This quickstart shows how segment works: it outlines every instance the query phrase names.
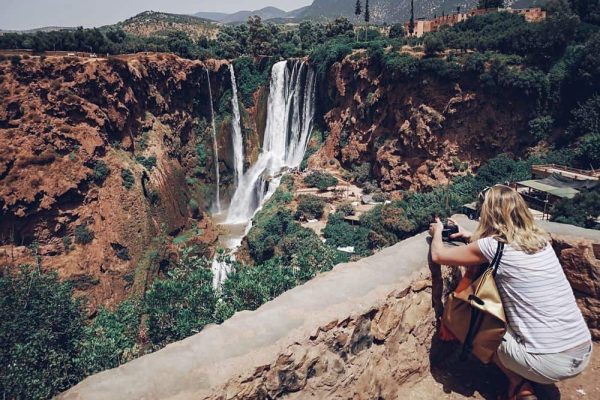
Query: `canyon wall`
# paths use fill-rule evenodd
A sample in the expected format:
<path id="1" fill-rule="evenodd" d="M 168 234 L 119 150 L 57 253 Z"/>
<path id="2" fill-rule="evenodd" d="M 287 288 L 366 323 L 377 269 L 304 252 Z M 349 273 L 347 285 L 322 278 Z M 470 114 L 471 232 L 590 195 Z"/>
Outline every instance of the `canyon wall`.
<path id="1" fill-rule="evenodd" d="M 331 164 L 333 159 L 348 171 L 369 162 L 372 177 L 384 191 L 418 190 L 446 183 L 453 177 L 474 169 L 482 162 L 504 152 L 522 155 L 525 149 L 532 144 L 526 123 L 535 105 L 524 95 L 495 89 L 489 92 L 482 86 L 477 75 L 464 73 L 440 77 L 440 73 L 422 72 L 409 79 L 398 77 L 386 67 L 378 65 L 377 60 L 358 51 L 330 67 L 327 79 L 329 84 L 320 88 L 319 111 L 325 115 L 320 128 L 328 133 L 323 148 L 311 160 L 311 166 L 317 168 Z"/>
<path id="2" fill-rule="evenodd" d="M 498 376 L 476 362 L 465 364 L 471 370 L 463 375 L 463 382 L 452 382 L 452 373 L 439 366 L 455 356 L 455 345 L 439 343 L 435 337 L 437 318 L 442 311 L 442 300 L 458 279 L 457 270 L 428 264 L 428 235 L 421 234 L 354 263 L 340 264 L 331 271 L 287 292 L 253 312 L 240 312 L 219 326 L 209 326 L 196 335 L 114 369 L 88 378 L 59 397 L 63 399 L 135 399 L 139 398 L 184 399 L 236 399 L 249 398 L 266 399 L 284 396 L 288 398 L 355 399 L 382 399 L 405 398 L 407 387 L 427 376 L 446 389 L 471 383 L 483 391 L 498 386 L 488 380 Z M 551 232 L 562 263 L 580 301 L 587 321 L 597 339 L 598 314 L 593 308 L 599 298 L 598 293 L 590 294 L 585 288 L 595 287 L 600 269 L 600 262 L 593 250 L 600 242 L 600 232 L 558 224 L 547 223 L 543 226 Z M 460 221 L 468 227 L 474 223 L 459 216 Z M 474 372 L 487 381 L 477 382 L 473 377 Z M 438 398 L 424 396 L 411 398 Z"/>
<path id="3" fill-rule="evenodd" d="M 216 238 L 212 222 L 205 212 L 214 198 L 214 161 L 209 126 L 211 121 L 206 68 L 210 70 L 211 83 L 217 96 L 230 85 L 224 62 L 213 61 L 206 64 L 169 55 L 139 56 L 108 59 L 80 59 L 73 57 L 33 57 L 16 64 L 3 61 L 0 66 L 0 264 L 12 268 L 27 263 L 58 272 L 61 278 L 72 281 L 77 294 L 86 294 L 90 313 L 99 305 L 113 306 L 134 291 L 143 291 L 149 280 L 178 253 L 169 240 L 185 230 L 194 228 L 194 241 L 208 251 Z M 220 166 L 226 176 L 230 168 L 224 160 Z"/>

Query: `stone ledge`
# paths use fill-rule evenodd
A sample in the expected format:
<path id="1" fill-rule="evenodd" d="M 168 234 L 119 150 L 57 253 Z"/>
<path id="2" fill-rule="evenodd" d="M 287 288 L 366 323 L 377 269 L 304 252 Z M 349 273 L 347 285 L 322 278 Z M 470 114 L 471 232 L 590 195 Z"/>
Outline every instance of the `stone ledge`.
<path id="1" fill-rule="evenodd" d="M 456 270 L 448 268 L 429 268 L 427 234 L 423 233 L 354 263 L 337 265 L 333 270 L 287 292 L 253 312 L 240 312 L 220 326 L 209 326 L 198 334 L 117 368 L 90 377 L 59 397 L 63 399 L 206 399 L 271 398 L 284 394 L 291 398 L 396 398 L 402 389 L 402 384 L 417 381 L 431 368 L 431 359 L 444 354 L 434 337 L 437 317 L 441 311 L 441 300 L 456 280 Z M 543 227 L 559 235 L 568 235 L 562 250 L 587 248 L 600 241 L 600 232 L 552 224 Z M 598 260 L 591 260 L 592 270 L 598 272 Z"/>

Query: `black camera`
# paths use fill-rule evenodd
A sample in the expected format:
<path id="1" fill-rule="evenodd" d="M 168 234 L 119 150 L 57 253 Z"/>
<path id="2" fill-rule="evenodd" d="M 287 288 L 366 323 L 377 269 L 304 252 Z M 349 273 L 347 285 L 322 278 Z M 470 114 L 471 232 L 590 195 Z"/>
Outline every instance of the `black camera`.
<path id="1" fill-rule="evenodd" d="M 450 236 L 459 232 L 459 227 L 456 225 L 447 225 L 445 224 L 443 229 L 442 232 L 442 238 L 445 242 L 446 241 L 450 240 Z"/>

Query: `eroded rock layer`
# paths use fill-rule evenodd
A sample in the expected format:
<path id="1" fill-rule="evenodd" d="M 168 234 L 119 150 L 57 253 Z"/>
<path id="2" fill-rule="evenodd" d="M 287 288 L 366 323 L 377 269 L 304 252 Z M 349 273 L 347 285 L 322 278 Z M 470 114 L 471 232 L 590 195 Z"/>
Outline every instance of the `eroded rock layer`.
<path id="1" fill-rule="evenodd" d="M 197 240 L 209 245 L 216 239 L 212 224 L 203 212 L 210 204 L 214 171 L 210 137 L 201 120 L 210 121 L 206 67 L 210 70 L 215 92 L 219 91 L 225 77 L 222 63 L 212 62 L 207 65 L 169 55 L 153 55 L 93 60 L 82 60 L 72 57 L 36 57 L 22 60 L 20 64 L 0 63 L 0 249 L 0 264 L 15 268 L 22 263 L 40 264 L 42 268 L 57 271 L 62 278 L 73 281 L 77 293 L 85 293 L 92 312 L 100 304 L 110 306 L 116 304 L 136 288 L 142 290 L 151 274 L 149 259 L 168 261 L 176 252 L 168 247 L 165 237 L 175 235 L 193 225 L 200 234 Z M 199 206 L 190 206 L 192 198 Z M 199 146 L 206 148 L 201 154 Z"/>
<path id="2" fill-rule="evenodd" d="M 399 80 L 388 69 L 377 66 L 375 60 L 360 54 L 355 54 L 336 64 L 329 71 L 327 88 L 322 88 L 320 103 L 328 136 L 322 150 L 310 160 L 313 167 L 321 167 L 335 159 L 345 168 L 351 170 L 366 163 L 370 164 L 373 177 L 382 189 L 390 193 L 409 189 L 418 190 L 445 183 L 455 176 L 464 174 L 502 152 L 521 154 L 528 146 L 527 123 L 533 104 L 524 96 L 513 93 L 488 93 L 475 76 L 464 74 L 458 79 L 440 78 L 424 72 L 411 80 Z"/>

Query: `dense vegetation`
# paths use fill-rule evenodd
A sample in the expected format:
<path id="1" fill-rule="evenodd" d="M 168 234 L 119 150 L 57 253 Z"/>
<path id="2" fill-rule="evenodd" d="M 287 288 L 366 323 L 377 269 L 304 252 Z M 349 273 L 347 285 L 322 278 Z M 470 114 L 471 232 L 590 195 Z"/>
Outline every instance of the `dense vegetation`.
<path id="1" fill-rule="evenodd" d="M 202 330 L 206 324 L 222 322 L 238 310 L 254 309 L 283 292 L 348 259 L 337 247 L 353 246 L 357 256 L 363 256 L 426 229 L 433 215 L 445 216 L 455 212 L 487 185 L 530 178 L 531 163 L 555 162 L 583 167 L 600 168 L 600 12 L 599 1 L 550 1 L 548 22 L 527 25 L 521 16 L 499 13 L 478 17 L 420 39 L 405 38 L 399 26 L 392 30 L 390 37 L 382 37 L 378 31 L 370 32 L 368 42 L 358 42 L 348 21 L 340 19 L 324 24 L 304 22 L 296 29 L 286 29 L 254 19 L 247 24 L 222 27 L 217 40 L 202 39 L 196 42 L 180 32 L 142 39 L 112 28 L 25 34 L 0 35 L 0 48 L 32 48 L 37 51 L 57 49 L 117 53 L 145 50 L 171 51 L 188 58 L 238 57 L 235 62 L 241 99 L 248 106 L 256 89 L 268 81 L 269 63 L 278 57 L 309 55 L 321 80 L 325 78 L 331 65 L 359 48 L 366 49 L 372 67 L 386 72 L 381 79 L 410 80 L 425 75 L 445 81 L 474 76 L 488 91 L 512 91 L 535 104 L 529 122 L 531 136 L 551 149 L 548 154 L 517 161 L 503 154 L 481 167 L 476 174 L 455 179 L 451 184 L 422 193 L 406 192 L 402 200 L 380 205 L 362 216 L 358 226 L 349 225 L 343 217 L 352 213 L 352 207 L 339 207 L 324 229 L 325 243 L 311 230 L 302 227 L 295 218 L 318 218 L 323 212 L 323 201 L 309 196 L 299 199 L 296 215 L 291 212 L 293 182 L 285 176 L 278 191 L 255 217 L 254 226 L 244 242 L 254 266 L 234 262 L 232 272 L 220 290 L 214 290 L 208 261 L 188 251 L 153 284 L 143 298 L 127 300 L 115 310 L 100 310 L 94 321 L 85 321 L 82 303 L 73 299 L 68 284 L 60 283 L 55 275 L 41 273 L 38 267 L 15 272 L 0 271 L 0 392 L 7 398 L 47 398 L 81 380 L 85 376 L 112 367 Z M 552 211 L 554 220 L 597 229 L 600 192 L 595 190 L 558 203 Z M 380 196 L 371 174 L 371 166 L 365 163 L 347 172 L 353 180 Z M 334 177 L 313 173 L 305 183 L 324 190 L 338 182 Z M 94 233 L 85 223 L 75 227 L 75 241 L 84 245 L 94 240 Z M 92 178 L 99 184 L 112 172 L 100 161 L 91 167 Z M 421 59 L 398 51 L 404 43 L 423 47 L 426 56 Z M 129 189 L 136 183 L 133 173 L 126 168 L 120 172 L 123 186 Z M 137 158 L 144 169 L 156 168 L 156 156 Z M 255 62 L 254 56 L 274 56 L 261 64 Z M 230 97 L 221 97 L 222 109 L 229 109 Z M 121 258 L 128 259 L 127 249 L 119 249 Z M 200 147 L 198 157 L 205 160 L 206 152 Z M 64 241 L 65 250 L 71 247 L 70 241 Z M 10 61 L 19 64 L 20 57 Z M 190 203 L 191 210 L 199 205 Z"/>

